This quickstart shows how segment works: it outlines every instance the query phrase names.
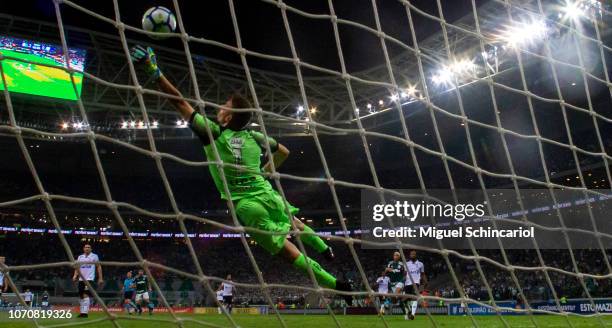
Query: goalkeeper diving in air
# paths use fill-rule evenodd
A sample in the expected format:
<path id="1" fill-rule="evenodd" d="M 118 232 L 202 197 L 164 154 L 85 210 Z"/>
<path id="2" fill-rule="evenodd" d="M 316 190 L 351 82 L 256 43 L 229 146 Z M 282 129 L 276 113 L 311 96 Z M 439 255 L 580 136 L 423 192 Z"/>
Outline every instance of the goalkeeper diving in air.
<path id="1" fill-rule="evenodd" d="M 243 96 L 235 94 L 218 110 L 215 122 L 200 114 L 183 98 L 180 93 L 162 73 L 157 64 L 156 55 L 150 47 L 135 46 L 131 50 L 132 61 L 143 67 L 145 72 L 149 74 L 161 91 L 180 98 L 168 98 L 180 116 L 189 122 L 190 127 L 202 142 L 205 155 L 208 161 L 216 161 L 212 145 L 215 144 L 222 162 L 242 166 L 242 170 L 232 166 L 223 166 L 223 173 L 216 164 L 208 166 L 216 187 L 224 200 L 232 199 L 238 219 L 243 226 L 259 229 L 265 233 L 249 231 L 251 238 L 273 255 L 277 255 L 288 261 L 296 268 L 306 273 L 309 266 L 322 287 L 344 291 L 350 291 L 350 284 L 336 278 L 325 270 L 315 261 L 305 256 L 287 237 L 291 229 L 291 219 L 299 230 L 307 233 L 300 235 L 300 240 L 329 260 L 333 260 L 334 256 L 332 249 L 309 227 L 294 217 L 298 210 L 283 199 L 280 195 L 262 175 L 260 156 L 267 142 L 273 154 L 270 161 L 263 166 L 263 171 L 270 172 L 272 160 L 277 169 L 287 158 L 290 152 L 286 147 L 271 138 L 266 138 L 262 133 L 245 129 L 253 113 L 246 111 L 231 111 L 230 109 L 252 108 L 251 104 Z M 225 194 L 221 174 L 225 175 L 230 195 Z M 213 139 L 209 140 L 209 131 Z"/>

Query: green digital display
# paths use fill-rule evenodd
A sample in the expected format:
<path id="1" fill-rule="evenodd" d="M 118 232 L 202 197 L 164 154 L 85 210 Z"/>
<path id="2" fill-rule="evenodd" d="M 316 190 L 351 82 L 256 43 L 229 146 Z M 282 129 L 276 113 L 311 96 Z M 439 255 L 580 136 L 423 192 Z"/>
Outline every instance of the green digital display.
<path id="1" fill-rule="evenodd" d="M 78 72 L 73 74 L 76 94 L 69 73 L 60 67 L 67 67 L 64 54 L 61 46 L 26 40 L 0 36 L 0 53 L 3 57 L 2 64 L 4 82 L 0 84 L 0 90 L 4 89 L 5 82 L 10 92 L 72 100 L 77 100 L 81 93 L 83 78 L 82 72 L 84 68 L 85 56 L 85 51 L 81 49 L 69 49 L 70 66 Z"/>

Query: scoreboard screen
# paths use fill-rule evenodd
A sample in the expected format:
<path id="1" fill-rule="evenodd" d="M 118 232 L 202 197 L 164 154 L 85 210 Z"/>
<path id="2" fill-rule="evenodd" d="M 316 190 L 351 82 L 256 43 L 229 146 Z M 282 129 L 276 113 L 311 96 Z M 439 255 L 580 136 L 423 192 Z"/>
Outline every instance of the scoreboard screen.
<path id="1" fill-rule="evenodd" d="M 0 53 L 3 59 L 1 62 L 4 82 L 0 81 L 0 90 L 4 89 L 5 83 L 10 92 L 72 100 L 77 100 L 81 93 L 86 52 L 82 49 L 69 48 L 70 67 L 77 71 L 73 76 L 76 87 L 76 94 L 69 73 L 61 68 L 67 66 L 62 47 L 57 45 L 9 37 L 0 36 Z"/>

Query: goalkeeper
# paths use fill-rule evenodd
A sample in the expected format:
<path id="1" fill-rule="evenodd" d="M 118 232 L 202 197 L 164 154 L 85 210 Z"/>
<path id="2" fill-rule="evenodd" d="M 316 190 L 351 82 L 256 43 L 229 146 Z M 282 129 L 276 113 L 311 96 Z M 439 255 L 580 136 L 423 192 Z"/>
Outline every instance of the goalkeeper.
<path id="1" fill-rule="evenodd" d="M 288 158 L 289 150 L 284 146 L 258 132 L 245 129 L 251 118 L 251 112 L 237 112 L 229 109 L 252 108 L 248 100 L 236 93 L 218 110 L 215 122 L 200 114 L 184 99 L 169 99 L 177 111 L 184 119 L 189 121 L 190 127 L 203 143 L 204 153 L 209 161 L 216 161 L 211 142 L 215 143 L 221 162 L 238 165 L 244 169 L 225 166 L 222 174 L 217 165 L 209 165 L 210 172 L 222 199 L 232 199 L 239 221 L 244 226 L 255 228 L 266 232 L 248 232 L 255 241 L 273 255 L 277 255 L 289 261 L 295 267 L 305 273 L 309 266 L 320 285 L 327 288 L 347 291 L 351 288 L 348 283 L 338 280 L 324 269 L 315 261 L 302 254 L 296 246 L 286 238 L 291 228 L 291 219 L 298 229 L 308 234 L 300 234 L 300 240 L 331 261 L 334 257 L 332 249 L 309 227 L 292 216 L 299 211 L 281 197 L 261 174 L 260 157 L 267 142 L 272 152 L 272 158 L 262 169 L 267 172 L 271 171 L 271 161 L 277 168 Z M 143 66 L 144 70 L 155 80 L 161 91 L 181 98 L 181 93 L 165 78 L 157 64 L 153 49 L 136 46 L 131 49 L 132 61 Z M 230 195 L 225 193 L 220 174 L 225 175 Z M 209 140 L 209 131 L 213 139 Z M 289 217 L 286 206 L 291 214 Z"/>

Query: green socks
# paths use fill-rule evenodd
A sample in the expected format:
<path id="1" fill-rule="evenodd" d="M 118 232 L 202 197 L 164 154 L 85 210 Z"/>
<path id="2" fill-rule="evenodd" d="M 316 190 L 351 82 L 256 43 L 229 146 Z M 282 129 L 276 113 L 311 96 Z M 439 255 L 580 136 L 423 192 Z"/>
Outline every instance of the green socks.
<path id="1" fill-rule="evenodd" d="M 310 234 L 300 234 L 300 240 L 305 244 L 313 248 L 317 253 L 321 253 L 327 249 L 328 247 L 324 241 L 317 235 L 313 234 L 315 233 L 313 229 L 306 225 L 304 225 L 304 230 L 302 231 Z"/>
<path id="2" fill-rule="evenodd" d="M 307 274 L 308 274 L 307 266 L 310 266 L 318 283 L 322 286 L 331 289 L 335 289 L 336 285 L 336 278 L 326 271 L 315 261 L 307 257 L 303 254 L 299 254 L 301 255 L 293 262 L 293 266 Z M 306 245 L 314 249 L 317 253 L 321 253 L 328 249 L 328 247 L 324 241 L 319 236 L 315 234 L 314 230 L 305 224 L 303 231 L 308 234 L 300 234 L 300 240 Z"/>
<path id="3" fill-rule="evenodd" d="M 298 258 L 293 262 L 293 266 L 307 274 L 308 274 L 307 266 L 310 266 L 318 283 L 322 286 L 331 289 L 336 289 L 336 278 L 326 271 L 315 261 L 311 259 L 306 257 L 304 254 L 300 254 Z"/>

